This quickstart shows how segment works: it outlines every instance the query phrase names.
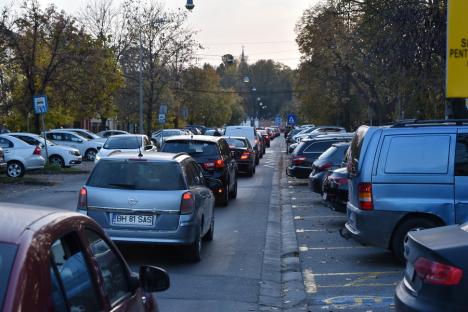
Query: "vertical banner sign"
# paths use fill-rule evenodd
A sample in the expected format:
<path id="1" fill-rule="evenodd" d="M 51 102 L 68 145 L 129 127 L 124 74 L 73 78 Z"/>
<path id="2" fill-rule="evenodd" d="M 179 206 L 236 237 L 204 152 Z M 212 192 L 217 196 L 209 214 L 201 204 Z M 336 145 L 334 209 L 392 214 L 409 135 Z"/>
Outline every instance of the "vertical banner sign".
<path id="1" fill-rule="evenodd" d="M 447 41 L 447 68 L 446 91 L 446 98 L 468 98 L 468 0 L 448 0 L 448 18 Z"/>

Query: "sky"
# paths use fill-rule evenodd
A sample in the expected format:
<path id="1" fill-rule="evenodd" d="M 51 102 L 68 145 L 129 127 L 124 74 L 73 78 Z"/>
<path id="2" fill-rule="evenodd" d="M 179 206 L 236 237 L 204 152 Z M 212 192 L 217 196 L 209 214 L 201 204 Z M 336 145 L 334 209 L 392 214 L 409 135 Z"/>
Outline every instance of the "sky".
<path id="1" fill-rule="evenodd" d="M 197 53 L 201 64 L 206 62 L 218 66 L 221 62 L 221 56 L 225 54 L 231 54 L 238 57 L 244 47 L 249 63 L 253 63 L 259 59 L 272 59 L 294 68 L 299 64 L 300 54 L 295 39 L 295 25 L 301 16 L 304 10 L 316 4 L 319 0 L 193 0 L 195 7 L 188 15 L 188 27 L 198 31 L 196 38 L 204 48 Z M 41 4 L 46 5 L 51 3 L 71 14 L 75 13 L 86 5 L 87 0 L 38 0 Z M 168 9 L 173 10 L 180 8 L 184 8 L 186 0 L 160 0 Z M 113 0 L 117 3 L 122 0 Z M 1 3 L 8 0 L 0 0 Z"/>

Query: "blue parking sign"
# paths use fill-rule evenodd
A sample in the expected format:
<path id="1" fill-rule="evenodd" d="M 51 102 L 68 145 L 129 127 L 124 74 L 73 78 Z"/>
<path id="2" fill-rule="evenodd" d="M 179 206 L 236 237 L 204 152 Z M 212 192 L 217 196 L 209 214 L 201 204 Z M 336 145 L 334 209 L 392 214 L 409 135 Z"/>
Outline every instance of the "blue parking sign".
<path id="1" fill-rule="evenodd" d="M 289 114 L 287 118 L 287 121 L 288 125 L 296 125 L 297 123 L 297 119 L 296 115 L 293 114 Z"/>
<path id="2" fill-rule="evenodd" d="M 48 105 L 47 98 L 45 95 L 41 95 L 39 96 L 34 96 L 33 99 L 34 109 L 36 114 L 42 114 L 47 113 L 48 109 Z"/>
<path id="3" fill-rule="evenodd" d="M 278 128 L 281 124 L 282 120 L 280 116 L 276 116 L 275 120 L 275 124 Z"/>

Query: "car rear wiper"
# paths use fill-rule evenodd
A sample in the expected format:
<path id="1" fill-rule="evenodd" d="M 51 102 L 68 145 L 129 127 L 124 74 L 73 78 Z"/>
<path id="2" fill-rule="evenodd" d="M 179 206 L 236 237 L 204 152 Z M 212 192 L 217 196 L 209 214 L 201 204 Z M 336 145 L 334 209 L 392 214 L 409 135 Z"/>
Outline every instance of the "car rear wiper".
<path id="1" fill-rule="evenodd" d="M 124 188 L 129 189 L 135 189 L 135 184 L 131 184 L 119 183 L 109 183 L 110 186 L 115 186 Z"/>

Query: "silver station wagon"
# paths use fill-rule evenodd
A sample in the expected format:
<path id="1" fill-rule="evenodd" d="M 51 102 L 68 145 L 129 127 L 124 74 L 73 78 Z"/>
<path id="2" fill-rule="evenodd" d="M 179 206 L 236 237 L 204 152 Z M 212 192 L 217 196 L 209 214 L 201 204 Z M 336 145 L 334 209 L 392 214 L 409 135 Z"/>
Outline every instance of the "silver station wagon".
<path id="1" fill-rule="evenodd" d="M 188 155 L 184 153 L 176 154 L 148 152 L 138 155 L 134 153 L 119 153 L 103 158 L 97 163 L 80 192 L 78 203 L 78 211 L 91 217 L 101 226 L 114 241 L 163 244 L 174 245 L 185 245 L 188 258 L 193 261 L 201 260 L 202 239 L 212 241 L 214 232 L 214 196 L 210 188 L 220 188 L 221 181 L 204 177 L 201 167 Z"/>

